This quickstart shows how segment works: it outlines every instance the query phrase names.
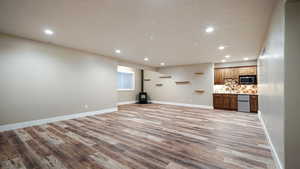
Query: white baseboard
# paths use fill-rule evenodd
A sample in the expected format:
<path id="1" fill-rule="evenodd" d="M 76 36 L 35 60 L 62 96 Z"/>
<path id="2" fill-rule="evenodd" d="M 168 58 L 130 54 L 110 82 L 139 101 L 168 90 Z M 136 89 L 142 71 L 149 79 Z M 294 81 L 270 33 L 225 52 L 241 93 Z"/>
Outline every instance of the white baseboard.
<path id="1" fill-rule="evenodd" d="M 283 167 L 279 159 L 278 155 L 274 146 L 271 139 L 268 131 L 266 127 L 263 119 L 261 115 L 261 111 L 258 111 L 258 117 L 262 125 L 266 136 L 269 143 L 271 147 L 272 155 L 274 159 L 276 166 L 277 169 L 283 169 Z"/>
<path id="2" fill-rule="evenodd" d="M 118 102 L 117 105 L 121 105 L 132 104 L 136 103 L 138 101 L 125 101 L 123 102 Z"/>
<path id="3" fill-rule="evenodd" d="M 213 109 L 213 106 L 204 105 L 190 104 L 181 103 L 173 102 L 157 101 L 150 101 L 153 103 L 162 104 L 166 104 L 180 106 L 191 107 L 198 108 L 209 109 Z"/>
<path id="4" fill-rule="evenodd" d="M 24 122 L 17 123 L 4 125 L 0 125 L 0 131 L 6 131 L 13 130 L 21 128 L 29 127 L 39 125 L 55 122 L 59 121 L 73 119 L 88 116 L 96 115 L 100 114 L 104 114 L 113 112 L 118 111 L 117 107 L 112 107 L 114 108 L 110 108 L 97 111 L 90 112 L 86 112 L 73 114 L 68 115 L 60 116 L 44 119 L 37 120 Z"/>

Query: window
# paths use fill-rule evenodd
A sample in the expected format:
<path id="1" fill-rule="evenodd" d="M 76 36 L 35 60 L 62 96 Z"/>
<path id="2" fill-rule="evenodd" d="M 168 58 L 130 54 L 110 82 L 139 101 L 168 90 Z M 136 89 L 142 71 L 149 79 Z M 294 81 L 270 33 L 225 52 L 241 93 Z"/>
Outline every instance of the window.
<path id="1" fill-rule="evenodd" d="M 134 73 L 130 68 L 122 66 L 118 66 L 118 74 L 117 76 L 118 90 L 133 90 L 135 89 L 134 82 L 135 82 L 134 77 L 135 74 Z"/>

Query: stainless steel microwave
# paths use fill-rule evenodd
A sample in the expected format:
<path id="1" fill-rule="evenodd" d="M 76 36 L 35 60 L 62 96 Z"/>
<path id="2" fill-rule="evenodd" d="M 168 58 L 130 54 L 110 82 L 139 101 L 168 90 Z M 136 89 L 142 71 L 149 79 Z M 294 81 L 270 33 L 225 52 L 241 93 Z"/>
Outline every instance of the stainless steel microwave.
<path id="1" fill-rule="evenodd" d="M 258 84 L 257 83 L 257 76 L 255 75 L 243 75 L 239 76 L 239 84 L 244 85 Z"/>

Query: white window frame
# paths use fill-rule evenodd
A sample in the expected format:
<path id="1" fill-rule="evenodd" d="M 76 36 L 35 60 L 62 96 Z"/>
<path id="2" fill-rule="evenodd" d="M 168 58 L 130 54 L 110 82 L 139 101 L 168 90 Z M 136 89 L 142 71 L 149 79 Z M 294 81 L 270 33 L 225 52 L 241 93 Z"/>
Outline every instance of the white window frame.
<path id="1" fill-rule="evenodd" d="M 135 89 L 135 72 L 133 71 L 128 67 L 122 66 L 118 66 L 117 71 L 117 72 L 124 73 L 128 73 L 132 74 L 132 77 L 133 85 L 132 87 L 134 88 L 130 89 L 117 89 L 117 91 L 134 91 Z"/>

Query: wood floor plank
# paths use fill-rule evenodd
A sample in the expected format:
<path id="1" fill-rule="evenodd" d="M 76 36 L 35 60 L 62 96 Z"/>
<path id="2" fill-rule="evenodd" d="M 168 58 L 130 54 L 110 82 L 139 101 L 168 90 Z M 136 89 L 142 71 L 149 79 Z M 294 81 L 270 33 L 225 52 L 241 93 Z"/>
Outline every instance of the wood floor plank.
<path id="1" fill-rule="evenodd" d="M 26 169 L 26 168 L 21 159 L 19 158 L 14 158 L 16 159 L 6 160 L 7 161 L 2 161 L 0 165 L 1 169 Z"/>
<path id="2" fill-rule="evenodd" d="M 142 105 L 133 104 L 119 106 L 119 111 L 103 115 L 98 115 L 69 120 L 4 132 L 0 132 L 0 169 L 6 169 L 275 169 L 274 161 L 262 127 L 256 114 L 217 110 L 210 110 L 177 106 L 156 104 Z"/>
<path id="3" fill-rule="evenodd" d="M 184 167 L 179 165 L 179 164 L 172 162 L 165 168 L 168 169 L 187 169 Z"/>

